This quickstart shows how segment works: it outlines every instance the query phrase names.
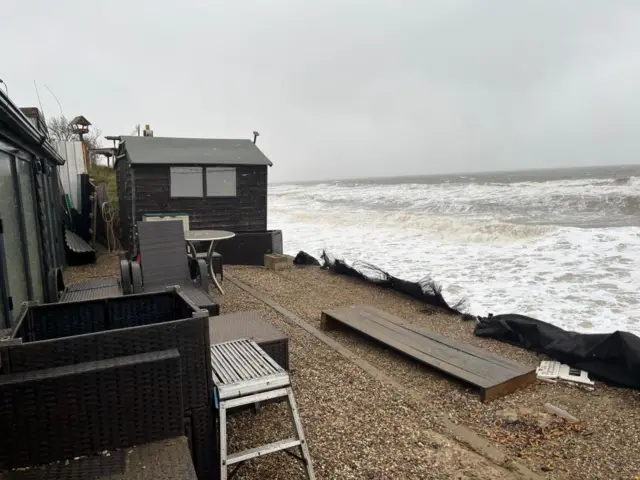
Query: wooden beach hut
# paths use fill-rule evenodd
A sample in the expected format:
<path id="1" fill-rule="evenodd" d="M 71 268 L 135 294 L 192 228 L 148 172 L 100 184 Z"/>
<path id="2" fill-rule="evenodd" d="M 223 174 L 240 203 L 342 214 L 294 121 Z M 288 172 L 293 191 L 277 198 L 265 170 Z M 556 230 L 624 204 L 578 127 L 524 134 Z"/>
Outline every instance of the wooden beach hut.
<path id="1" fill-rule="evenodd" d="M 121 136 L 115 165 L 117 180 L 120 215 L 120 241 L 131 259 L 137 255 L 135 224 L 149 216 L 175 217 L 188 223 L 189 230 L 225 230 L 233 232 L 236 236 L 219 244 L 217 251 L 223 255 L 225 263 L 257 265 L 262 264 L 265 253 L 282 253 L 282 232 L 267 230 L 267 184 L 268 168 L 273 164 L 250 139 L 212 139 L 141 136 Z"/>

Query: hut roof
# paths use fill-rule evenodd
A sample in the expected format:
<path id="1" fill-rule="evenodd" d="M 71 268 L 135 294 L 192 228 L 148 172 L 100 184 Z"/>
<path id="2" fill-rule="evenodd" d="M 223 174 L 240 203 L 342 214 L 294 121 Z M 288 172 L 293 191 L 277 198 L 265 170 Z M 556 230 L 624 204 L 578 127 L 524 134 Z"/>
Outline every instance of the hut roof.
<path id="1" fill-rule="evenodd" d="M 122 145 L 132 165 L 133 164 L 194 165 L 210 164 L 223 165 L 264 165 L 271 166 L 272 163 L 250 139 L 213 139 L 160 137 L 121 136 Z"/>

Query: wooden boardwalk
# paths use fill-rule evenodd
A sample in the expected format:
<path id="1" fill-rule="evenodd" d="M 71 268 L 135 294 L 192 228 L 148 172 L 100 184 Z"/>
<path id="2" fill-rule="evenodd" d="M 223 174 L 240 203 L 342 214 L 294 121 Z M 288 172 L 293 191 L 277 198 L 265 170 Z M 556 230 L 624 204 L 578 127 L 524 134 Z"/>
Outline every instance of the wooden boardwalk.
<path id="1" fill-rule="evenodd" d="M 330 330 L 341 324 L 352 328 L 418 361 L 477 387 L 481 389 L 481 400 L 485 402 L 503 396 L 536 381 L 535 369 L 509 360 L 468 344 L 462 343 L 420 327 L 376 308 L 364 305 L 356 305 L 322 312 L 321 326 L 323 330 Z"/>

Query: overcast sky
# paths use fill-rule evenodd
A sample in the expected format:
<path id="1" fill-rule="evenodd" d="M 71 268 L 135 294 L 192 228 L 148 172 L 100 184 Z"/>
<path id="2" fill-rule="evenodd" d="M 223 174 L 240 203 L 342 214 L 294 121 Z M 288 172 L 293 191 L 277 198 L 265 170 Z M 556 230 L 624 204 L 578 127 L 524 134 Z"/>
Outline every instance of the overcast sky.
<path id="1" fill-rule="evenodd" d="M 640 0 L 387 0 L 340 1 L 266 0 L 262 1 L 166 0 L 44 0 L 2 0 L 0 75 L 8 85 L 10 98 L 20 106 L 38 106 L 33 80 L 37 81 L 46 116 L 59 114 L 59 107 L 45 86 L 56 94 L 67 117 L 83 114 L 106 135 L 130 134 L 136 123 L 150 123 L 157 136 L 250 138 L 253 130 L 261 132 L 258 144 L 274 163 L 270 180 L 316 179 L 607 164 L 640 163 Z"/>

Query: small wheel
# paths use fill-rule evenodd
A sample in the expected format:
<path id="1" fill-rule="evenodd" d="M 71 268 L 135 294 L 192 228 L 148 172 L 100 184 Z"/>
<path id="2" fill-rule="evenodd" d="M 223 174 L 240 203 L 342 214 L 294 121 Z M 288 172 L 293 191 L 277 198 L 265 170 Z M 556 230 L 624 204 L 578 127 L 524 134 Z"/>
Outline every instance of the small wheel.
<path id="1" fill-rule="evenodd" d="M 190 273 L 190 277 L 193 282 L 198 283 L 200 278 L 199 264 L 198 263 L 197 259 L 190 257 L 188 258 Z"/>
<path id="2" fill-rule="evenodd" d="M 128 295 L 132 293 L 132 283 L 130 263 L 128 260 L 120 260 L 121 278 L 121 284 L 123 295 Z"/>
<path id="3" fill-rule="evenodd" d="M 142 272 L 139 264 L 134 261 L 131 265 L 131 271 L 132 293 L 143 293 L 143 281 Z"/>

